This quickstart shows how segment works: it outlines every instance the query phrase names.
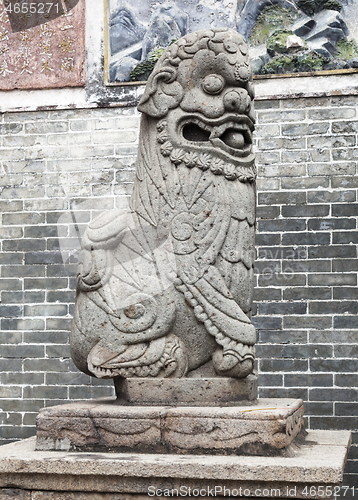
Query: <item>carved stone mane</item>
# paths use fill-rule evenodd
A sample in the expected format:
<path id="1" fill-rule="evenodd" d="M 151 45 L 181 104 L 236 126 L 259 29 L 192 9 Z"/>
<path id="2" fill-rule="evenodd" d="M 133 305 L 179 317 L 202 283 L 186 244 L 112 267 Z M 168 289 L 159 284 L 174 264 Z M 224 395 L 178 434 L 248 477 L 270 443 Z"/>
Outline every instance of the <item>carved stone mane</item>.
<path id="1" fill-rule="evenodd" d="M 142 113 L 134 190 L 128 211 L 115 210 L 100 216 L 89 225 L 84 236 L 78 274 L 77 297 L 71 339 L 72 356 L 77 366 L 86 373 L 106 378 L 125 377 L 183 377 L 201 372 L 214 376 L 246 377 L 253 369 L 256 335 L 251 320 L 253 284 L 255 206 L 255 170 L 251 139 L 254 123 L 252 78 L 247 46 L 242 36 L 234 31 L 225 29 L 208 29 L 192 33 L 172 44 L 161 57 L 149 79 L 138 108 Z"/>

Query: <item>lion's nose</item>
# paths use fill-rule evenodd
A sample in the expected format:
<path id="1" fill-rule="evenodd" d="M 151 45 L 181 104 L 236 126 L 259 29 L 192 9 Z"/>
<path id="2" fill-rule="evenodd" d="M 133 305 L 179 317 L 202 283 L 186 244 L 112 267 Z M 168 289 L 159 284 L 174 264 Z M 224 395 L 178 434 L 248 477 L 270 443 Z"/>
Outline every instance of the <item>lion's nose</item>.
<path id="1" fill-rule="evenodd" d="M 236 90 L 231 90 L 227 92 L 224 96 L 223 101 L 225 109 L 228 111 L 246 113 L 250 105 L 250 97 L 245 89 L 234 89 Z"/>

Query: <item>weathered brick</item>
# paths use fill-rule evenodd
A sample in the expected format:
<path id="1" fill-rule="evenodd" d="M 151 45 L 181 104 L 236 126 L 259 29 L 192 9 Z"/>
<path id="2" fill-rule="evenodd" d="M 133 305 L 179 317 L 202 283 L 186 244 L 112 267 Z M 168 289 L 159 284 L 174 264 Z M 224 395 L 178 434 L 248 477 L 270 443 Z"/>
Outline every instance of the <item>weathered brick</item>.
<path id="1" fill-rule="evenodd" d="M 16 303 L 20 304 L 25 303 L 30 303 L 43 302 L 45 298 L 45 291 L 31 292 L 8 292 L 4 291 L 1 295 L 1 302 L 4 304 L 11 304 Z"/>
<path id="2" fill-rule="evenodd" d="M 316 287 L 310 286 L 312 287 L 288 287 L 283 290 L 283 300 L 306 300 L 313 299 L 330 300 L 332 295 L 332 290 L 328 287 Z"/>
<path id="3" fill-rule="evenodd" d="M 281 152 L 277 151 L 267 150 L 269 151 L 256 152 L 256 160 L 257 164 L 261 167 L 262 165 L 264 166 L 268 165 L 270 166 L 273 164 L 279 164 L 280 162 L 280 153 Z M 259 167 L 259 171 L 260 173 L 260 169 Z"/>
<path id="4" fill-rule="evenodd" d="M 0 356 L 6 358 L 38 358 L 44 356 L 44 345 L 0 345 Z"/>
<path id="5" fill-rule="evenodd" d="M 17 398 L 21 397 L 22 393 L 22 389 L 20 387 L 16 386 L 0 386 L 0 398 Z M 5 437 L 5 436 L 1 434 L 3 427 L 0 427 L 0 436 Z"/>
<path id="6" fill-rule="evenodd" d="M 277 206 L 269 206 L 271 207 L 259 206 L 261 207 L 257 207 L 257 210 L 256 215 L 257 219 L 274 219 L 280 216 L 280 208 Z"/>
<path id="7" fill-rule="evenodd" d="M 262 275 L 258 276 L 258 285 L 265 287 L 275 287 L 279 286 L 283 287 L 292 286 L 306 286 L 306 276 L 303 274 L 294 274 L 290 272 L 284 272 L 282 273 L 277 273 Z"/>
<path id="8" fill-rule="evenodd" d="M 72 385 L 89 385 L 91 381 L 91 378 L 83 373 L 79 372 L 63 372 L 59 373 L 46 373 L 46 385 L 61 385 L 65 386 Z"/>
<path id="9" fill-rule="evenodd" d="M 2 385 L 29 385 L 27 384 L 35 385 L 39 385 L 44 384 L 45 379 L 45 375 L 42 373 L 2 373 L 0 376 L 0 381 Z"/>
<path id="10" fill-rule="evenodd" d="M 31 134 L 41 134 L 62 133 L 68 131 L 68 122 L 64 121 L 59 121 L 53 122 L 45 121 L 43 122 L 39 121 L 34 122 L 25 124 L 25 132 Z"/>
<path id="11" fill-rule="evenodd" d="M 259 177 L 267 178 L 271 177 L 278 178 L 276 179 L 282 178 L 281 183 L 285 177 L 292 177 L 299 178 L 306 175 L 306 166 L 301 164 L 296 164 L 290 165 L 292 164 L 286 165 L 281 163 L 278 165 L 270 165 L 272 164 L 264 165 L 259 165 L 258 172 Z"/>
<path id="12" fill-rule="evenodd" d="M 320 344 L 312 345 L 307 345 L 293 344 L 284 346 L 283 355 L 284 358 L 292 358 L 297 359 L 302 358 L 306 359 L 319 358 L 326 358 L 332 356 L 332 347 L 327 345 L 318 345 Z"/>
<path id="13" fill-rule="evenodd" d="M 358 386 L 358 374 L 340 374 L 340 373 L 335 375 L 335 384 L 336 386 L 347 387 L 347 388 L 351 387 Z"/>
<path id="14" fill-rule="evenodd" d="M 5 318 L 18 317 L 22 315 L 22 306 L 6 305 L 0 305 L 0 317 Z"/>
<path id="15" fill-rule="evenodd" d="M 17 344 L 21 343 L 22 339 L 22 332 L 1 331 L 1 340 L 3 344 Z"/>
<path id="16" fill-rule="evenodd" d="M 342 300 L 343 299 L 348 299 L 357 300 L 358 298 L 358 287 L 337 287 L 333 288 L 333 298 L 336 299 Z"/>
<path id="17" fill-rule="evenodd" d="M 313 387 L 310 391 L 310 401 L 346 401 L 357 400 L 358 393 L 358 389 L 351 388 L 347 389 L 339 388 L 321 388 L 317 389 Z"/>
<path id="18" fill-rule="evenodd" d="M 13 439 L 25 439 L 35 435 L 36 433 L 36 428 L 32 427 L 19 427 L 7 426 L 3 426 L 1 427 L 0 428 L 0 437 Z"/>
<path id="19" fill-rule="evenodd" d="M 268 388 L 264 387 L 259 389 L 259 398 L 282 398 L 303 399 L 305 402 L 308 398 L 308 389 L 302 388 Z"/>
<path id="20" fill-rule="evenodd" d="M 355 192 L 351 190 L 352 191 L 312 191 L 307 193 L 307 199 L 308 203 L 332 203 L 347 202 L 356 201 L 356 196 Z"/>
<path id="21" fill-rule="evenodd" d="M 260 370 L 263 372 L 292 372 L 290 371 L 306 372 L 308 369 L 308 360 L 296 359 L 292 360 L 286 359 L 260 359 L 259 362 Z"/>
<path id="22" fill-rule="evenodd" d="M 309 124 L 305 123 L 298 124 L 286 124 L 282 125 L 282 134 L 291 136 L 314 135 L 318 134 L 319 135 L 327 133 L 329 129 L 329 123 L 313 123 Z"/>
<path id="23" fill-rule="evenodd" d="M 34 251 L 38 251 L 45 250 L 45 246 L 46 244 L 45 240 L 33 239 L 23 239 L 19 240 L 3 240 L 2 247 L 3 251 L 16 252 L 25 252 L 30 250 Z"/>
<path id="24" fill-rule="evenodd" d="M 21 372 L 22 368 L 22 360 L 18 359 L 8 359 L 0 358 L 0 370 L 3 372 Z"/>
<path id="25" fill-rule="evenodd" d="M 108 397 L 112 397 L 114 394 L 114 388 L 106 386 L 103 387 L 99 386 L 94 387 L 88 386 L 83 386 L 79 387 L 73 386 L 69 386 L 69 399 L 75 399 L 80 400 L 85 399 L 92 399 Z"/>
<path id="26" fill-rule="evenodd" d="M 332 301 L 328 302 L 324 301 L 313 302 L 315 301 L 310 302 L 309 307 L 309 313 L 312 314 L 346 314 L 344 313 L 353 314 L 358 314 L 358 301 L 352 301 L 344 300 L 342 301 Z"/>
<path id="27" fill-rule="evenodd" d="M 52 290 L 63 289 L 67 289 L 68 285 L 68 280 L 65 278 L 37 278 L 39 279 L 32 278 L 28 278 L 24 280 L 24 287 L 26 291 L 26 289 L 33 290 L 44 290 L 48 289 Z"/>
<path id="28" fill-rule="evenodd" d="M 355 162 L 340 162 L 334 163 L 330 162 L 328 163 L 317 163 L 308 165 L 308 174 L 313 176 L 318 175 L 320 176 L 325 175 L 333 175 L 331 176 L 338 175 L 355 175 Z"/>
<path id="29" fill-rule="evenodd" d="M 41 398 L 62 399 L 67 399 L 67 387 L 55 386 L 46 386 L 26 386 L 23 390 L 24 398 L 38 398 L 43 397 Z"/>
<path id="30" fill-rule="evenodd" d="M 268 357 L 278 358 L 282 356 L 283 349 L 283 345 L 266 345 L 258 344 L 256 347 L 256 354 L 258 359 L 263 358 L 270 358 Z"/>
<path id="31" fill-rule="evenodd" d="M 329 177 L 301 177 L 297 178 L 293 177 L 291 178 L 282 178 L 281 183 L 282 189 L 308 189 L 321 188 L 325 188 L 329 187 L 330 181 Z M 307 193 L 308 196 L 311 193 Z"/>
<path id="32" fill-rule="evenodd" d="M 270 109 L 270 110 L 281 107 L 280 106 L 280 104 L 279 100 L 257 100 L 255 104 L 255 107 L 256 111 L 266 109 Z"/>
<path id="33" fill-rule="evenodd" d="M 35 332 L 30 331 L 28 332 L 24 332 L 23 336 L 24 342 L 29 343 L 42 343 L 46 342 L 46 344 L 51 343 L 59 343 L 64 344 L 68 342 L 69 338 L 69 331 L 61 331 L 51 332 L 51 335 L 48 335 L 47 332 L 39 331 L 41 332 Z"/>
<path id="34" fill-rule="evenodd" d="M 330 343 L 334 344 L 347 343 L 355 342 L 358 343 L 358 330 L 340 330 L 336 329 L 338 330 L 334 330 L 328 331 L 329 330 L 319 331 L 310 331 L 309 334 L 310 342 L 315 343 Z"/>
<path id="35" fill-rule="evenodd" d="M 303 245 L 329 245 L 331 237 L 330 233 L 326 232 L 321 232 L 313 233 L 303 232 L 301 233 L 284 233 L 282 236 L 282 245 L 292 245 L 296 244 Z"/>
<path id="36" fill-rule="evenodd" d="M 290 193 L 292 192 L 274 192 L 270 193 L 259 193 L 258 198 L 258 203 L 268 205 L 289 205 L 297 204 L 299 205 L 305 203 L 306 199 L 306 193 L 302 192 Z"/>
<path id="37" fill-rule="evenodd" d="M 257 329 L 265 328 L 266 329 L 270 329 L 274 330 L 282 328 L 282 319 L 280 318 L 268 316 L 255 316 L 252 318 L 252 322 Z"/>
<path id="38" fill-rule="evenodd" d="M 356 121 L 341 121 L 337 122 L 333 122 L 332 125 L 332 132 L 335 134 L 346 134 L 357 133 L 358 131 L 358 122 Z"/>
<path id="39" fill-rule="evenodd" d="M 358 243 L 358 232 L 356 231 L 346 231 L 344 232 L 334 232 L 332 236 L 332 243 L 335 244 L 341 244 Z"/>
<path id="40" fill-rule="evenodd" d="M 349 345 L 338 345 L 334 346 L 334 353 L 335 357 L 340 358 L 340 357 L 345 358 L 358 358 L 358 345 L 353 345 L 347 344 Z"/>
<path id="41" fill-rule="evenodd" d="M 315 110 L 315 109 L 308 110 L 308 119 L 313 120 L 325 120 L 323 121 L 334 119 L 348 119 L 356 117 L 356 109 L 352 107 L 353 108 L 343 107 L 339 107 L 337 108 L 323 109 L 319 109 Z"/>
<path id="42" fill-rule="evenodd" d="M 265 303 L 259 304 L 258 309 L 260 315 L 276 315 L 299 314 L 306 314 L 307 310 L 307 305 L 303 302 L 294 303 L 290 302 L 282 302 L 278 303 L 274 302 Z"/>
<path id="43" fill-rule="evenodd" d="M 342 430 L 353 430 L 357 428 L 357 417 L 330 417 L 310 417 L 310 424 L 312 429 L 331 430 L 331 429 Z"/>
<path id="44" fill-rule="evenodd" d="M 270 373 L 261 374 L 263 373 L 260 374 L 260 386 L 262 387 L 266 387 L 271 386 L 278 387 L 283 386 L 283 376 L 282 374 Z"/>
<path id="45" fill-rule="evenodd" d="M 254 293 L 254 300 L 260 302 L 258 301 L 262 301 L 281 300 L 282 296 L 282 290 L 280 289 L 266 288 L 255 288 Z"/>
<path id="46" fill-rule="evenodd" d="M 332 206 L 332 215 L 335 216 L 358 216 L 358 203 L 350 203 L 348 204 L 339 204 Z"/>
<path id="47" fill-rule="evenodd" d="M 41 372 L 68 372 L 69 366 L 69 360 L 63 360 L 50 358 L 46 359 L 44 358 L 42 359 L 25 359 L 23 362 L 23 367 L 25 372 L 34 372 L 32 371 Z M 40 395 L 39 398 L 44 397 Z M 29 397 L 34 397 L 33 395 Z"/>
<path id="48" fill-rule="evenodd" d="M 354 135 L 347 136 L 343 135 L 341 136 L 333 135 L 335 136 L 328 135 L 326 136 L 316 137 L 318 136 L 308 138 L 307 145 L 308 149 L 317 148 L 328 148 L 328 149 L 348 146 L 350 147 L 355 146 L 356 140 Z"/>
<path id="49" fill-rule="evenodd" d="M 322 415 L 329 416 L 333 415 L 333 402 L 307 402 L 305 401 L 304 405 L 304 409 L 305 415 L 309 415 L 320 416 Z"/>
<path id="50" fill-rule="evenodd" d="M 346 372 L 357 372 L 358 368 L 358 359 L 310 359 L 310 366 L 312 371 L 335 372 L 343 373 Z"/>
<path id="51" fill-rule="evenodd" d="M 338 316 L 334 317 L 334 328 L 350 329 L 354 329 L 358 328 L 358 317 L 356 316 Z"/>
<path id="52" fill-rule="evenodd" d="M 307 261 L 299 260 L 294 260 L 286 261 L 282 260 L 282 269 L 287 271 L 290 270 L 291 273 L 298 273 L 302 272 L 306 273 L 319 272 L 329 272 L 331 269 L 331 261 L 327 260 L 305 260 Z"/>
<path id="53" fill-rule="evenodd" d="M 65 345 L 61 344 L 62 345 L 47 345 L 46 348 L 46 357 L 55 358 L 69 358 L 71 357 L 70 352 L 70 348 L 69 344 Z"/>
<path id="54" fill-rule="evenodd" d="M 266 247 L 257 249 L 257 259 L 264 259 L 268 260 L 275 259 L 288 260 L 301 259 L 307 259 L 307 251 L 305 247 L 301 247 L 291 246 L 289 247 L 277 246 L 275 247 Z"/>
<path id="55" fill-rule="evenodd" d="M 332 178 L 331 180 L 331 184 L 333 189 L 338 188 L 357 188 L 358 186 L 358 176 L 350 176 L 346 175 L 348 176 L 337 176 Z"/>
<path id="56" fill-rule="evenodd" d="M 68 313 L 68 309 L 67 305 L 56 304 L 47 304 L 43 305 L 24 305 L 24 314 L 27 316 L 46 316 L 44 317 L 53 316 L 66 316 Z"/>
<path id="57" fill-rule="evenodd" d="M 23 131 L 23 123 L 18 123 L 14 122 L 12 123 L 4 123 L 0 124 L 0 135 L 3 135 L 7 136 L 9 134 L 17 134 Z"/>
<path id="58" fill-rule="evenodd" d="M 331 229 L 333 230 L 342 229 L 354 229 L 356 226 L 356 221 L 351 218 L 333 218 L 327 219 L 310 219 L 308 222 L 308 229 L 311 230 L 319 231 Z M 349 247 L 345 247 L 346 251 Z"/>
<path id="59" fill-rule="evenodd" d="M 4 330 L 44 330 L 45 326 L 45 323 L 43 319 L 9 319 L 1 318 L 1 328 Z"/>
<path id="60" fill-rule="evenodd" d="M 358 259 L 337 259 L 333 261 L 332 262 L 332 271 L 335 272 L 351 272 L 358 271 Z M 355 285 L 357 282 L 357 275 L 351 274 L 349 283 L 347 282 L 343 284 L 346 284 Z"/>
<path id="61" fill-rule="evenodd" d="M 45 277 L 45 266 L 41 266 L 19 265 L 21 266 L 13 265 L 3 266 L 2 273 L 3 278 L 20 277 Z"/>
<path id="62" fill-rule="evenodd" d="M 333 375 L 329 374 L 308 374 L 297 373 L 293 374 L 285 374 L 284 378 L 284 382 L 285 386 L 292 387 L 301 387 L 299 386 L 308 387 L 329 387 L 333 386 Z M 306 412 L 306 403 L 305 405 L 305 414 Z M 332 409 L 332 404 L 329 408 Z"/>
<path id="63" fill-rule="evenodd" d="M 332 328 L 332 318 L 328 317 L 316 316 L 309 315 L 311 316 L 285 316 L 283 319 L 283 327 L 288 329 L 292 329 L 297 328 L 297 329 L 308 328 L 322 329 L 327 328 Z"/>
<path id="64" fill-rule="evenodd" d="M 266 246 L 266 245 L 270 246 L 275 245 L 279 245 L 281 241 L 281 236 L 278 234 L 260 234 L 256 233 L 255 238 L 256 245 L 261 246 Z"/>
<path id="65" fill-rule="evenodd" d="M 308 276 L 308 285 L 318 286 L 351 285 L 355 285 L 357 282 L 357 276 L 353 274 L 338 274 L 331 273 L 333 274 L 313 274 Z"/>
<path id="66" fill-rule="evenodd" d="M 275 220 L 264 220 L 258 221 L 258 230 L 264 232 L 275 232 L 298 231 L 304 231 L 306 228 L 306 224 L 304 220 L 300 219 L 287 219 L 289 220 L 281 219 Z"/>
<path id="67" fill-rule="evenodd" d="M 282 206 L 282 216 L 285 217 L 325 217 L 329 215 L 330 207 L 329 205 L 299 205 L 295 206 Z"/>

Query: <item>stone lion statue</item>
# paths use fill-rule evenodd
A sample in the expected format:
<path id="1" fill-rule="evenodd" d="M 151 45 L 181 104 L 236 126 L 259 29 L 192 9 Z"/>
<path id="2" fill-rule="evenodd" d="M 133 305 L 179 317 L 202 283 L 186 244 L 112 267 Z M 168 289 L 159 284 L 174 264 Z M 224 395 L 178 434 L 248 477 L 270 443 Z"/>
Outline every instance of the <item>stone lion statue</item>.
<path id="1" fill-rule="evenodd" d="M 149 79 L 138 107 L 142 114 L 134 187 L 129 210 L 113 210 L 98 217 L 89 225 L 84 235 L 78 270 L 76 303 L 71 338 L 72 357 L 77 367 L 85 373 L 104 378 L 214 376 L 245 378 L 253 370 L 256 335 L 251 320 L 253 284 L 255 207 L 255 170 L 252 143 L 254 121 L 252 76 L 246 43 L 239 33 L 226 29 L 207 29 L 189 34 L 172 44 L 161 57 Z"/>

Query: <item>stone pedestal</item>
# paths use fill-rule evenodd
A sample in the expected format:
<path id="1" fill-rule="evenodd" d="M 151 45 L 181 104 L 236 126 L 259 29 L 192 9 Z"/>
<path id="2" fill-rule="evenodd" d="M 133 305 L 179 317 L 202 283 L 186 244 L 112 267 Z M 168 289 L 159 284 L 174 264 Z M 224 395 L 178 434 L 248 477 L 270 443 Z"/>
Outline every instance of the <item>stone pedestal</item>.
<path id="1" fill-rule="evenodd" d="M 116 385 L 117 399 L 74 403 L 40 410 L 37 420 L 37 450 L 95 451 L 132 452 L 149 453 L 227 455 L 259 455 L 266 456 L 284 454 L 297 435 L 303 432 L 303 402 L 299 399 L 257 399 L 257 376 L 251 375 L 245 379 L 219 378 L 149 379 L 145 378 L 121 379 Z"/>
<path id="2" fill-rule="evenodd" d="M 63 405 L 41 410 L 37 419 L 37 450 L 106 451 L 153 453 L 161 453 L 227 455 L 247 454 L 264 456 L 285 454 L 288 447 L 303 428 L 303 400 L 285 399 L 260 399 L 245 405 L 216 407 L 204 406 L 139 406 L 119 405 L 116 400 L 110 401 L 101 400 Z"/>
<path id="3" fill-rule="evenodd" d="M 16 499 L 25 500 L 144 500 L 152 497 L 156 499 L 165 496 L 177 498 L 188 496 L 203 496 L 220 498 L 247 497 L 323 499 L 332 497 L 334 490 L 342 481 L 345 462 L 350 442 L 350 433 L 346 431 L 309 431 L 304 444 L 293 450 L 291 456 L 267 457 L 154 454 L 138 454 L 135 447 L 131 453 L 87 453 L 52 451 L 35 451 L 35 437 L 0 447 L 0 500 Z"/>
<path id="4" fill-rule="evenodd" d="M 321 499 L 331 497 L 342 480 L 344 467 L 350 442 L 350 433 L 343 431 L 311 431 L 306 433 L 303 428 L 303 404 L 301 399 L 255 399 L 257 378 L 253 375 L 242 381 L 222 378 L 210 379 L 157 380 L 131 379 L 116 385 L 118 398 L 69 404 L 40 410 L 37 421 L 37 437 L 0 447 L 0 500 L 16 498 L 23 500 L 140 500 L 163 497 L 215 497 L 220 498 L 248 497 Z"/>

